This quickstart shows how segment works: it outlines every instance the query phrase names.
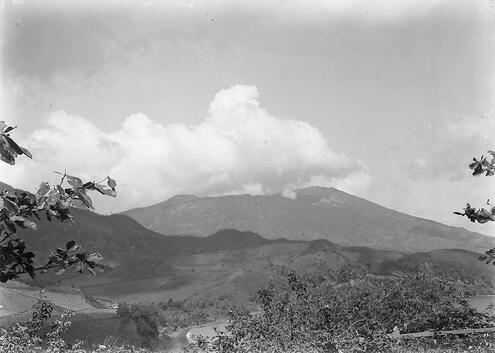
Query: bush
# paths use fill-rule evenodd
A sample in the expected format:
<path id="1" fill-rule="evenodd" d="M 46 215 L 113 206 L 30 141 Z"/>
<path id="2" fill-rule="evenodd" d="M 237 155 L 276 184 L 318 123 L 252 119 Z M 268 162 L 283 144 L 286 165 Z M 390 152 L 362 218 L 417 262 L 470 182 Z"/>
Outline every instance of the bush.
<path id="1" fill-rule="evenodd" d="M 117 311 L 117 316 L 124 320 L 132 320 L 136 325 L 138 334 L 143 338 L 142 343 L 145 346 L 151 347 L 157 343 L 159 335 L 159 324 L 161 324 L 161 319 L 157 312 L 150 306 L 148 306 L 133 304 L 119 303 Z"/>
<path id="2" fill-rule="evenodd" d="M 442 347 L 457 347 L 464 349 L 470 346 L 480 346 L 489 343 L 494 350 L 493 335 L 470 337 L 452 337 L 437 339 L 405 340 L 398 342 L 388 335 L 395 329 L 401 333 L 495 326 L 494 318 L 477 312 L 467 305 L 463 292 L 437 278 L 424 275 L 383 280 L 371 280 L 364 277 L 347 278 L 347 282 L 326 281 L 316 284 L 301 279 L 293 272 L 289 272 L 284 287 L 276 287 L 271 283 L 258 292 L 258 299 L 262 309 L 261 315 L 255 315 L 246 310 L 231 312 L 230 320 L 225 333 L 221 333 L 211 342 L 200 339 L 193 349 L 216 352 L 336 352 L 340 349 L 344 352 L 389 352 L 412 347 L 414 349 Z"/>

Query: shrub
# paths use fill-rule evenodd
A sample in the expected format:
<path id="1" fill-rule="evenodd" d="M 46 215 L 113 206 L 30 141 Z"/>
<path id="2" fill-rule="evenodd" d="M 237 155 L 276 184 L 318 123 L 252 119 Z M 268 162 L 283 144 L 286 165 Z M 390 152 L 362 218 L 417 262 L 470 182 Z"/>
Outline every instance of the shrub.
<path id="1" fill-rule="evenodd" d="M 124 320 L 132 320 L 136 325 L 138 334 L 143 338 L 142 345 L 148 346 L 152 346 L 157 343 L 159 334 L 159 324 L 161 324 L 161 319 L 157 312 L 150 306 L 144 306 L 144 305 L 120 303 L 118 306 L 117 313 L 118 317 Z"/>
<path id="2" fill-rule="evenodd" d="M 425 275 L 397 278 L 393 277 L 386 280 L 372 280 L 362 277 L 348 278 L 347 282 L 326 281 L 316 284 L 301 279 L 293 272 L 289 272 L 284 287 L 275 287 L 271 282 L 257 293 L 262 312 L 258 316 L 246 310 L 231 311 L 229 323 L 225 333 L 221 333 L 211 342 L 200 338 L 193 349 L 206 351 L 227 353 L 258 352 L 335 352 L 339 349 L 345 352 L 389 352 L 412 347 L 416 349 L 449 346 L 453 345 L 464 349 L 472 345 L 480 346 L 488 342 L 495 350 L 495 345 L 489 341 L 494 336 L 459 337 L 438 339 L 404 340 L 398 343 L 388 335 L 395 329 L 403 333 L 430 330 L 441 330 L 495 326 L 493 317 L 479 313 L 468 305 L 461 291 L 437 278 Z"/>

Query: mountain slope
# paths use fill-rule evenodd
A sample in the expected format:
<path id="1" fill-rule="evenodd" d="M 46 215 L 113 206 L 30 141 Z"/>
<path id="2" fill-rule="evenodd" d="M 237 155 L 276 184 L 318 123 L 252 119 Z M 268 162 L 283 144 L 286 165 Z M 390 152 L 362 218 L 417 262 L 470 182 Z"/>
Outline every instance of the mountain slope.
<path id="1" fill-rule="evenodd" d="M 98 297 L 107 297 L 117 301 L 136 302 L 157 302 L 172 298 L 176 300 L 210 298 L 229 296 L 240 298 L 254 294 L 270 280 L 279 280 L 290 268 L 316 279 L 327 277 L 330 271 L 342 268 L 360 270 L 372 277 L 378 276 L 383 277 L 394 275 L 416 274 L 420 272 L 432 272 L 447 280 L 471 284 L 474 291 L 491 289 L 495 283 L 495 268 L 478 261 L 476 253 L 455 249 L 411 254 L 394 251 L 381 250 L 359 247 L 342 247 L 326 241 L 292 241 L 281 240 L 250 247 L 212 251 L 173 257 L 154 256 L 139 260 L 132 260 L 101 275 L 95 280 L 81 281 L 80 276 L 69 279 L 84 291 Z M 230 233 L 228 237 L 243 237 L 243 234 Z"/>
<path id="2" fill-rule="evenodd" d="M 35 250 L 38 255 L 36 260 L 41 261 L 53 250 L 57 247 L 63 247 L 67 241 L 74 240 L 83 246 L 84 250 L 91 252 L 96 251 L 104 255 L 106 264 L 118 265 L 122 263 L 155 256 L 172 257 L 211 251 L 247 248 L 272 242 L 252 232 L 241 232 L 230 229 L 224 229 L 208 237 L 202 238 L 191 236 L 164 236 L 144 227 L 131 218 L 125 215 L 117 215 L 103 216 L 87 210 L 73 208 L 70 213 L 74 216 L 74 222 L 61 222 L 55 219 L 50 222 L 44 216 L 39 220 L 33 218 L 37 225 L 37 231 L 18 228 L 16 236 L 24 240 L 28 248 Z M 21 193 L 22 191 L 0 181 L 0 192 L 4 191 Z"/>
<path id="3" fill-rule="evenodd" d="M 104 255 L 106 263 L 117 265 L 123 263 L 156 256 L 167 258 L 179 257 L 184 255 L 223 250 L 233 250 L 241 248 L 248 248 L 275 242 L 274 240 L 267 240 L 252 232 L 242 232 L 228 229 L 220 231 L 210 236 L 202 238 L 191 236 L 166 236 L 147 229 L 126 215 L 118 215 L 102 216 L 86 210 L 72 209 L 71 212 L 75 219 L 74 222 L 60 222 L 56 220 L 50 222 L 44 219 L 36 221 L 39 230 L 19 229 L 18 236 L 24 240 L 28 248 L 34 249 L 43 257 L 58 246 L 62 248 L 67 241 L 73 240 L 82 245 L 84 250 L 92 252 L 96 251 Z"/>
<path id="4" fill-rule="evenodd" d="M 200 198 L 192 195 L 183 195 L 175 196 L 161 203 L 148 207 L 128 210 L 124 213 L 148 228 L 162 234 L 207 236 L 225 228 L 231 228 L 254 232 L 268 239 L 285 238 L 293 240 L 304 240 L 325 239 L 345 246 L 359 246 L 406 251 L 420 251 L 447 248 L 457 248 L 481 252 L 495 245 L 495 239 L 460 228 L 452 227 L 436 222 L 407 215 L 381 206 L 333 188 L 312 187 L 310 188 L 297 190 L 297 198 L 291 199 L 279 195 L 263 196 L 242 195 Z"/>
<path id="5" fill-rule="evenodd" d="M 162 301 L 166 298 L 182 299 L 187 298 L 213 298 L 226 295 L 236 297 L 243 303 L 270 279 L 278 278 L 289 268 L 314 276 L 324 276 L 331 270 L 342 268 L 358 268 L 373 275 L 387 275 L 398 272 L 415 273 L 422 271 L 434 271 L 443 277 L 475 284 L 480 289 L 494 284 L 495 270 L 494 266 L 485 266 L 476 260 L 477 254 L 463 250 L 442 250 L 412 254 L 401 251 L 380 250 L 363 247 L 345 247 L 323 239 L 310 241 L 279 239 L 266 239 L 254 232 L 224 229 L 202 238 L 190 236 L 165 236 L 145 228 L 126 215 L 103 216 L 87 211 L 73 209 L 74 223 L 49 222 L 45 220 L 38 221 L 38 231 L 21 230 L 18 235 L 25 240 L 28 248 L 35 250 L 42 258 L 50 250 L 70 240 L 76 240 L 88 250 L 101 252 L 112 267 L 94 277 L 70 273 L 59 276 L 49 272 L 37 279 L 43 283 L 63 283 L 81 288 L 86 295 L 116 301 L 143 302 Z M 368 202 L 360 199 L 339 199 L 334 195 L 328 195 L 340 208 L 349 207 L 364 213 Z M 299 201 L 309 203 L 325 202 L 310 193 L 301 193 Z"/>

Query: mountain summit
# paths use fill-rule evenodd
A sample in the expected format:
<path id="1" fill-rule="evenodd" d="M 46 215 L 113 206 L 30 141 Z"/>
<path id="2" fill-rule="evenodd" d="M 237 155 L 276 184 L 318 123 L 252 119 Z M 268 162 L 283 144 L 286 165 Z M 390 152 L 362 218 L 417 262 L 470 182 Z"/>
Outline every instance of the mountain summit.
<path id="1" fill-rule="evenodd" d="M 294 240 L 307 240 L 324 239 L 346 246 L 362 246 L 403 251 L 418 251 L 449 248 L 458 248 L 481 252 L 495 245 L 495 239 L 457 227 L 452 227 L 433 221 L 411 216 L 382 206 L 333 188 L 311 187 L 297 190 L 293 199 L 277 195 L 236 195 L 216 197 L 175 196 L 156 205 L 128 210 L 124 213 L 150 229 L 163 234 L 207 236 L 222 229 L 231 228 L 243 231 L 251 231 L 269 239 L 284 238 Z"/>

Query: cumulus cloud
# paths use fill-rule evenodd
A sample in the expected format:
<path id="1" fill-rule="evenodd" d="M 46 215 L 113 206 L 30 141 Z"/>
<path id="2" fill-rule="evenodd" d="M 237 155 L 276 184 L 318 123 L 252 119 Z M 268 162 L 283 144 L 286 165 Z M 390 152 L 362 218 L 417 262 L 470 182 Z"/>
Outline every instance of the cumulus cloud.
<path id="1" fill-rule="evenodd" d="M 34 161 L 23 160 L 15 167 L 1 166 L 2 179 L 17 186 L 30 188 L 51 175 L 56 178 L 52 171 L 65 169 L 70 173 L 91 179 L 96 179 L 110 175 L 119 182 L 119 196 L 117 201 L 97 200 L 96 205 L 103 211 L 118 210 L 155 203 L 178 193 L 191 193 L 201 195 L 217 195 L 247 193 L 256 194 L 282 193 L 290 198 L 295 188 L 313 185 L 339 186 L 350 192 L 359 192 L 366 188 L 369 178 L 366 168 L 360 163 L 330 149 L 329 144 L 317 128 L 303 121 L 283 119 L 271 115 L 260 106 L 258 89 L 254 86 L 237 85 L 217 93 L 209 106 L 206 118 L 199 124 L 191 126 L 178 123 L 165 125 L 155 122 L 140 112 L 126 118 L 119 128 L 110 132 L 103 131 L 87 119 L 61 111 L 51 113 L 45 121 L 46 127 L 34 131 L 23 143 L 33 151 Z"/>

